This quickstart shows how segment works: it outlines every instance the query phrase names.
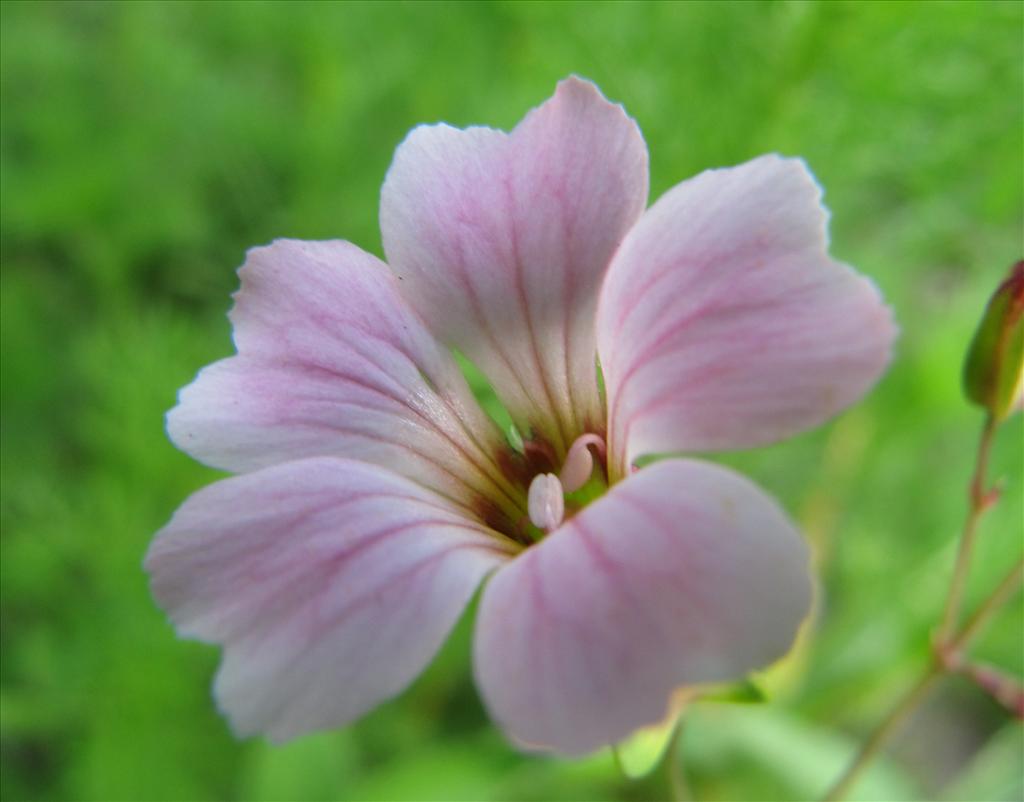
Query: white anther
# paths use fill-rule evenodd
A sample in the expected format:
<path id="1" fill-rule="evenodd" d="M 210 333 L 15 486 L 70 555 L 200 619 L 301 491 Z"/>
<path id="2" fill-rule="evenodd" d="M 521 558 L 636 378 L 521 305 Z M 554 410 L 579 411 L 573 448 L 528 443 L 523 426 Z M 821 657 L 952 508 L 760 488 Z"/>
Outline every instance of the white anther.
<path id="1" fill-rule="evenodd" d="M 594 434 L 586 434 L 577 438 L 570 448 L 560 475 L 561 482 L 565 492 L 570 493 L 582 487 L 590 478 L 593 468 L 593 457 L 588 447 L 592 446 L 596 447 L 601 457 L 605 455 L 605 444 L 602 438 Z"/>
<path id="2" fill-rule="evenodd" d="M 559 526 L 564 516 L 564 498 L 562 485 L 557 476 L 550 473 L 536 475 L 530 485 L 528 492 L 528 510 L 530 519 L 533 524 L 548 533 Z"/>

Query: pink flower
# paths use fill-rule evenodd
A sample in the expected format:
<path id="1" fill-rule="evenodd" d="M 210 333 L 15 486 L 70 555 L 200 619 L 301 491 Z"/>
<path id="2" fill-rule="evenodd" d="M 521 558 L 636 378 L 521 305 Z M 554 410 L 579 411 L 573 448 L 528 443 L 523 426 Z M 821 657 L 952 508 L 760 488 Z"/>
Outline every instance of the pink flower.
<path id="1" fill-rule="evenodd" d="M 474 673 L 487 708 L 511 739 L 523 745 L 580 755 L 662 718 L 675 688 L 737 678 L 784 655 L 809 609 L 808 549 L 777 503 L 726 467 L 675 457 L 634 470 L 643 455 L 745 448 L 768 443 L 820 424 L 860 397 L 884 370 L 895 331 L 874 285 L 829 256 L 821 191 L 802 161 L 767 155 L 735 168 L 708 171 L 674 187 L 647 211 L 648 152 L 635 122 L 589 83 L 572 77 L 510 133 L 485 128 L 417 127 L 399 147 L 382 189 L 381 221 L 387 265 L 350 243 L 279 241 L 248 253 L 231 317 L 238 354 L 202 370 L 167 418 L 176 445 L 209 465 L 239 473 L 192 495 L 154 541 L 146 560 L 154 594 L 182 635 L 223 645 L 215 696 L 238 735 L 262 733 L 277 741 L 348 723 L 406 687 L 431 659 L 485 577 L 476 626 Z M 477 404 L 448 348 L 460 350 L 486 374 L 526 441 L 514 450 Z"/>

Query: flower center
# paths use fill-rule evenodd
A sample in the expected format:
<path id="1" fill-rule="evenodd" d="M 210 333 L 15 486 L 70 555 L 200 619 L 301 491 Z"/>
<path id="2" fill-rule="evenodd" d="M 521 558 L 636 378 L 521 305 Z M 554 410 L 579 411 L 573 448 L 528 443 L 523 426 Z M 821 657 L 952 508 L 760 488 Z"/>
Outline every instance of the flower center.
<path id="1" fill-rule="evenodd" d="M 567 493 L 572 493 L 583 487 L 590 478 L 593 470 L 593 457 L 590 450 L 591 445 L 597 450 L 600 459 L 603 465 L 606 458 L 606 447 L 603 439 L 599 435 L 587 433 L 577 438 L 568 451 L 560 476 L 561 483 Z"/>
<path id="2" fill-rule="evenodd" d="M 545 532 L 549 532 L 558 527 L 563 520 L 565 509 L 564 490 L 559 478 L 552 473 L 536 475 L 530 485 L 528 493 L 528 511 L 530 520 L 533 525 Z"/>
<path id="3" fill-rule="evenodd" d="M 546 535 L 560 526 L 568 508 L 570 516 L 605 489 L 607 481 L 601 481 L 596 491 L 588 494 L 578 493 L 588 485 L 594 472 L 594 460 L 591 448 L 595 449 L 603 467 L 607 449 L 602 438 L 594 434 L 584 434 L 576 439 L 569 450 L 559 475 L 552 473 L 538 473 L 531 481 L 528 492 L 528 511 L 530 523 Z M 581 498 L 566 499 L 566 494 L 579 494 Z"/>

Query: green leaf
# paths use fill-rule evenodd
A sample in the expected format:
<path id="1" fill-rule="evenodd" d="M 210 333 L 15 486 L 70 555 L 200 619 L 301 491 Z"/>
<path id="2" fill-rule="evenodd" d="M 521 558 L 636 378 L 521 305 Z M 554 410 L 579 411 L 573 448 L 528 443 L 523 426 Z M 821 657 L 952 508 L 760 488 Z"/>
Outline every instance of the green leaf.
<path id="1" fill-rule="evenodd" d="M 661 762 L 667 749 L 680 716 L 676 714 L 668 717 L 665 721 L 636 731 L 626 740 L 612 747 L 612 752 L 622 773 L 631 779 L 637 779 L 645 776 L 654 770 Z"/>
<path id="2" fill-rule="evenodd" d="M 767 695 L 756 683 L 749 679 L 721 687 L 701 696 L 701 701 L 708 701 L 737 704 L 760 704 L 768 701 Z"/>
<path id="3" fill-rule="evenodd" d="M 688 688 L 677 698 L 674 712 L 659 723 L 636 731 L 626 740 L 612 747 L 612 753 L 621 771 L 629 778 L 636 779 L 647 775 L 660 764 L 671 741 L 674 732 L 689 702 L 704 701 L 732 704 L 759 704 L 769 700 L 761 688 L 748 678 L 736 683 L 707 686 L 703 688 Z"/>

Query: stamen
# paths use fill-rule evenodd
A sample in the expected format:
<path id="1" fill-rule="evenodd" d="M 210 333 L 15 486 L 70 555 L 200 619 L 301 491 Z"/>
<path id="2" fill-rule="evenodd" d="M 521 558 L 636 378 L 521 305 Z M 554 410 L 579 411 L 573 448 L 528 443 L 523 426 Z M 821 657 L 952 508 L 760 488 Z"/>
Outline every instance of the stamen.
<path id="1" fill-rule="evenodd" d="M 530 519 L 533 524 L 547 533 L 561 525 L 564 515 L 564 498 L 562 485 L 557 476 L 549 473 L 536 475 L 530 485 L 528 492 L 528 510 Z"/>
<path id="2" fill-rule="evenodd" d="M 589 445 L 597 448 L 600 458 L 604 459 L 606 450 L 604 440 L 596 434 L 584 434 L 576 439 L 570 448 L 565 460 L 560 476 L 562 486 L 567 493 L 571 493 L 580 488 L 587 482 L 591 475 L 593 468 L 593 457 L 589 449 Z"/>

